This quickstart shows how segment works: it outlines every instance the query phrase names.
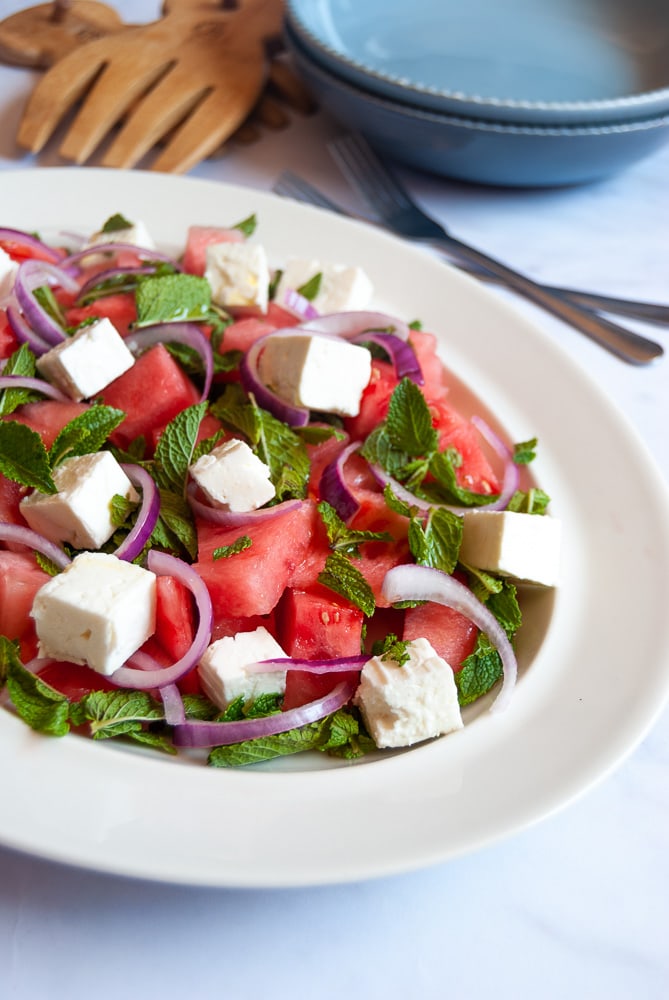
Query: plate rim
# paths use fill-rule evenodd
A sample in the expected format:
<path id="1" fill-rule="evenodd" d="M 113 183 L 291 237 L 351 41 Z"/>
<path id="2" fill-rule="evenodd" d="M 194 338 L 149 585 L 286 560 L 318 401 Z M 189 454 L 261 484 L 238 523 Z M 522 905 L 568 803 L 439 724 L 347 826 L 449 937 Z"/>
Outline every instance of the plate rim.
<path id="1" fill-rule="evenodd" d="M 155 881 L 205 886 L 261 888 L 332 884 L 384 876 L 424 867 L 468 853 L 519 831 L 565 807 L 605 777 L 631 753 L 653 725 L 669 697 L 669 629 L 664 622 L 659 640 L 662 666 L 650 670 L 650 684 L 628 712 L 610 699 L 607 710 L 622 720 L 621 728 L 589 754 L 577 776 L 560 770 L 560 787 L 528 801 L 520 788 L 497 789 L 475 765 L 490 761 L 493 752 L 508 765 L 520 751 L 519 743 L 542 745 L 548 734 L 539 734 L 540 723 L 558 724 L 542 714 L 548 695 L 554 696 L 558 656 L 555 628 L 592 596 L 585 583 L 575 583 L 576 594 L 558 591 L 557 608 L 546 643 L 518 689 L 514 711 L 492 725 L 481 716 L 450 744 L 443 739 L 383 761 L 325 771 L 271 772 L 223 772 L 140 757 L 71 736 L 54 742 L 35 734 L 3 710 L 0 726 L 0 748 L 14 753 L 15 769 L 0 776 L 0 790 L 14 802 L 13 818 L 0 814 L 0 842 L 8 847 L 77 867 Z M 325 232 L 333 246 L 355 245 L 357 258 L 377 254 L 401 265 L 423 294 L 429 294 L 430 281 L 437 277 L 455 301 L 464 301 L 470 311 L 465 318 L 473 338 L 484 336 L 473 327 L 493 317 L 508 335 L 503 352 L 551 363 L 553 377 L 568 378 L 577 404 L 584 392 L 604 430 L 616 429 L 627 461 L 632 453 L 643 487 L 653 486 L 650 523 L 669 512 L 669 489 L 634 427 L 565 351 L 515 309 L 454 268 L 363 223 L 334 217 L 322 210 L 285 201 L 265 191 L 210 180 L 95 168 L 52 167 L 3 172 L 3 190 L 24 186 L 34 190 L 33 213 L 43 198 L 48 171 L 50 198 L 61 188 L 76 189 L 87 204 L 109 198 L 110 189 L 155 196 L 188 192 L 199 206 L 214 202 L 219 216 L 223 207 L 258 205 L 260 242 L 265 211 L 271 228 L 284 219 L 305 233 L 309 246 Z M 473 371 L 482 375 L 482 388 L 504 400 L 503 416 L 524 425 L 526 399 L 540 399 L 540 386 L 529 386 L 523 403 L 506 399 L 511 389 L 501 387 L 458 329 L 447 342 L 451 366 L 465 382 Z M 371 800 L 381 818 L 394 818 L 422 841 L 407 848 L 395 832 L 391 848 L 373 851 L 369 832 L 351 829 Z M 273 846 L 283 848 L 281 858 L 256 856 L 246 844 L 240 861 L 238 840 L 217 825 L 228 809 L 242 830 L 271 828 Z M 554 476 L 567 490 L 560 504 L 580 540 L 586 540 L 574 486 L 556 461 L 559 452 L 551 445 L 540 478 Z M 667 553 L 663 581 L 669 586 L 669 527 L 663 523 L 654 542 Z M 24 828 L 38 808 L 32 797 L 37 789 L 41 796 L 39 810 L 48 816 L 47 827 Z M 71 782 L 73 763 L 80 776 L 105 781 L 104 791 Z M 570 551 L 569 573 L 595 571 L 582 557 Z M 169 817 L 169 850 L 156 851 L 156 837 Z M 198 809 L 204 831 L 191 829 L 187 806 Z M 579 743 L 569 754 L 591 751 L 585 730 L 579 730 Z M 420 832 L 405 807 L 408 799 L 421 814 Z M 605 504 L 604 518 L 621 514 L 612 499 Z M 489 799 L 472 799 L 471 788 L 485 787 Z M 299 829 L 274 829 L 272 824 L 297 821 Z M 69 816 L 58 815 L 64 793 L 68 795 Z M 578 617 L 578 638 L 592 643 Z M 213 784 L 226 802 L 210 801 Z M 430 774 L 440 777 L 441 787 L 435 790 Z M 544 414 L 540 421 L 550 430 L 550 418 Z M 531 784 L 540 780 L 532 764 Z M 336 830 L 338 843 L 326 843 Z M 455 328 L 463 319 L 450 317 Z"/>

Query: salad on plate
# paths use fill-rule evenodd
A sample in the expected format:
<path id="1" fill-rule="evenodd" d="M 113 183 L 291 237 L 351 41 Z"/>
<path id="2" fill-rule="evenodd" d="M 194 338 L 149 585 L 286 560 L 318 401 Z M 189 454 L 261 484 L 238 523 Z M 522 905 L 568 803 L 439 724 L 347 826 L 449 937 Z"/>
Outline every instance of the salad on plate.
<path id="1" fill-rule="evenodd" d="M 179 258 L 159 252 L 142 222 L 116 214 L 95 233 L 49 241 L 15 229 L 0 229 L 0 694 L 7 708 L 44 736 L 82 735 L 131 741 L 168 754 L 195 753 L 217 768 L 249 764 L 303 751 L 318 751 L 346 760 L 413 745 L 463 728 L 463 707 L 489 696 L 493 712 L 507 708 L 518 671 L 512 642 L 522 623 L 522 590 L 558 584 L 560 522 L 548 513 L 549 499 L 527 472 L 538 442 L 507 443 L 482 417 L 464 415 L 449 401 L 449 375 L 436 352 L 436 339 L 417 322 L 373 310 L 373 288 L 364 270 L 346 263 L 294 258 L 270 264 L 251 216 L 226 228 L 192 225 Z"/>

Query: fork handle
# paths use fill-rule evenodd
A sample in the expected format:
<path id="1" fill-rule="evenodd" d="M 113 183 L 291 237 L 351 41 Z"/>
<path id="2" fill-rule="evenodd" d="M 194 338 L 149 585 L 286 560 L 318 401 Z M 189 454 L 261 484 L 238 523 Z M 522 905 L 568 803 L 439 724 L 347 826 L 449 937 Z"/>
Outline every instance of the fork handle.
<path id="1" fill-rule="evenodd" d="M 660 344 L 616 324 L 562 297 L 558 290 L 550 290 L 493 258 L 447 234 L 442 237 L 431 237 L 429 242 L 449 254 L 485 269 L 493 274 L 509 287 L 573 326 L 597 343 L 628 363 L 639 365 L 646 364 L 661 357 L 664 351 Z"/>

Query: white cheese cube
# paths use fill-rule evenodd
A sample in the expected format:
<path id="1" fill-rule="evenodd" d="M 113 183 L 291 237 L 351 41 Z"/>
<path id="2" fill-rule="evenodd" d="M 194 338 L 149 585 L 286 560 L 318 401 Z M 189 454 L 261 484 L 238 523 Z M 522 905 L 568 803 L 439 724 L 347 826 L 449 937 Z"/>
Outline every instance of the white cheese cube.
<path id="1" fill-rule="evenodd" d="M 460 560 L 477 568 L 501 574 L 520 581 L 552 587 L 559 583 L 561 523 L 558 519 L 543 515 L 532 515 L 511 511 L 495 511 L 475 510 L 464 514 L 463 537 L 460 553 Z"/>
<path id="2" fill-rule="evenodd" d="M 155 244 L 143 220 L 138 220 L 127 228 L 119 229 L 109 232 L 100 231 L 92 234 L 85 247 L 94 247 L 112 243 L 125 243 L 144 249 L 152 250 L 156 249 Z"/>
<path id="3" fill-rule="evenodd" d="M 13 290 L 16 274 L 18 270 L 18 265 L 0 246 L 0 303 L 9 296 Z"/>
<path id="4" fill-rule="evenodd" d="M 453 670 L 447 662 L 437 654 L 427 639 L 417 638 L 406 644 L 410 659 L 401 666 L 392 661 L 374 657 L 365 664 L 361 673 L 361 681 L 354 697 L 354 703 L 359 707 L 368 730 L 379 748 L 409 746 L 417 742 L 448 733 L 463 727 Z"/>
<path id="5" fill-rule="evenodd" d="M 311 300 L 312 305 L 321 314 L 350 310 L 363 310 L 367 308 L 373 296 L 373 286 L 365 271 L 358 267 L 297 258 L 289 258 L 279 280 L 275 294 L 275 300 L 280 306 L 283 302 L 287 291 L 301 288 L 317 275 L 321 275 L 318 292 Z"/>
<path id="6" fill-rule="evenodd" d="M 210 284 L 213 302 L 222 307 L 258 307 L 263 314 L 267 311 L 270 279 L 269 267 L 265 249 L 260 245 L 244 242 L 224 242 L 207 246 L 205 276 Z"/>
<path id="7" fill-rule="evenodd" d="M 131 482 L 111 452 L 102 451 L 97 453 L 71 457 L 57 466 L 53 473 L 53 478 L 58 490 L 57 494 L 46 494 L 35 490 L 20 502 L 21 513 L 31 528 L 54 542 L 66 542 L 79 549 L 84 548 L 98 549 L 111 537 L 115 529 L 111 516 L 111 501 L 115 493 L 134 500 L 137 496 Z"/>
<path id="8" fill-rule="evenodd" d="M 371 355 L 368 349 L 337 338 L 313 335 L 306 333 L 272 337 L 267 340 L 260 357 L 258 370 L 261 381 L 287 402 L 312 409 L 347 416 L 355 416 L 359 413 L 362 394 L 371 377 Z"/>
<path id="9" fill-rule="evenodd" d="M 86 326 L 37 359 L 36 365 L 41 374 L 73 399 L 78 400 L 91 398 L 134 365 L 134 358 L 121 336 L 108 318 L 103 318 L 93 324 Z"/>
<path id="10" fill-rule="evenodd" d="M 274 693 L 284 694 L 286 671 L 273 671 L 265 673 L 248 673 L 246 667 L 250 664 L 263 660 L 288 657 L 286 653 L 266 629 L 261 626 L 254 631 L 239 633 L 231 637 L 224 637 L 211 644 L 205 652 L 198 667 L 202 687 L 209 698 L 222 709 L 241 696 L 246 700 L 253 700 L 261 694 Z"/>
<path id="11" fill-rule="evenodd" d="M 270 470 L 244 441 L 232 439 L 216 447 L 209 453 L 201 456 L 190 468 L 191 476 L 213 506 L 235 512 L 248 512 L 260 507 L 275 497 L 275 488 L 270 479 Z"/>
<path id="12" fill-rule="evenodd" d="M 152 572 L 108 554 L 84 552 L 78 555 L 65 570 L 47 582 L 36 594 L 32 608 L 39 644 L 39 655 L 81 664 L 86 664 L 101 674 L 110 675 L 124 663 L 146 640 L 155 630 L 156 578 Z"/>

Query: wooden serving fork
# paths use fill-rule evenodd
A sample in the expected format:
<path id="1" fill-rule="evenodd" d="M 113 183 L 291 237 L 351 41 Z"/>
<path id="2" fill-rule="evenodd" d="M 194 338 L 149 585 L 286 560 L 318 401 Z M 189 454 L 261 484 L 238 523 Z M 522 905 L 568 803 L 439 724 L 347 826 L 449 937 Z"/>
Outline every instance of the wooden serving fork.
<path id="1" fill-rule="evenodd" d="M 101 159 L 104 166 L 123 168 L 133 166 L 158 143 L 170 136 L 150 167 L 157 171 L 184 173 L 217 149 L 240 126 L 258 101 L 265 85 L 269 71 L 268 45 L 281 34 L 283 0 L 238 0 L 237 4 L 218 0 L 164 0 L 162 20 L 127 28 L 77 47 L 47 70 L 30 97 L 18 132 L 18 144 L 35 153 L 42 149 L 66 115 L 78 102 L 82 102 L 60 146 L 60 153 L 67 159 L 83 164 L 120 123 Z"/>

